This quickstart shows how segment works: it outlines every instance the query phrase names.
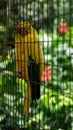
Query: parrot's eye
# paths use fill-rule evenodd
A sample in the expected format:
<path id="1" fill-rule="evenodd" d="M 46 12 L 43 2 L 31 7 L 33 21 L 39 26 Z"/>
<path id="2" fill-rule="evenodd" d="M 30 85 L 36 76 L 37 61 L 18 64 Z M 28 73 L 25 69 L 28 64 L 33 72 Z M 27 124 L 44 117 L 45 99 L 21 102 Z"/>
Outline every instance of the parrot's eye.
<path id="1" fill-rule="evenodd" d="M 19 31 L 20 35 L 22 35 L 23 36 L 28 34 L 28 30 L 24 28 L 20 28 L 20 33 Z"/>
<path id="2" fill-rule="evenodd" d="M 20 28 L 20 34 L 23 35 L 24 33 L 24 28 Z"/>

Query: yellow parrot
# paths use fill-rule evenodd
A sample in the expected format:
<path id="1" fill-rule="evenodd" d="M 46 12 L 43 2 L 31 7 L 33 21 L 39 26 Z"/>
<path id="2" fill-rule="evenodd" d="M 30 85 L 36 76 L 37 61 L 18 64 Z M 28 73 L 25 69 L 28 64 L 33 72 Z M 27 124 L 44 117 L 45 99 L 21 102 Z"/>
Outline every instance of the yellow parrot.
<path id="1" fill-rule="evenodd" d="M 25 22 L 21 22 L 17 25 L 16 29 L 17 33 L 15 36 L 15 50 L 16 64 L 16 68 L 19 74 L 21 74 L 21 77 L 27 82 L 27 86 L 25 96 L 24 113 L 25 117 L 27 117 L 29 113 L 29 111 L 30 103 L 34 101 L 39 99 L 40 97 L 40 88 L 41 78 L 44 68 L 44 60 L 42 51 L 39 41 L 37 37 L 36 32 L 30 23 Z"/>

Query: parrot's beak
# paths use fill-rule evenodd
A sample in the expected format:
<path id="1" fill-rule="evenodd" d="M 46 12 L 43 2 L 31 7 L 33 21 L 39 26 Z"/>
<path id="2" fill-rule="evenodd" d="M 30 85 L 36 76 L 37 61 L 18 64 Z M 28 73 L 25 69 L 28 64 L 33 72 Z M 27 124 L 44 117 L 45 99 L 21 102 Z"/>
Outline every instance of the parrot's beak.
<path id="1" fill-rule="evenodd" d="M 16 28 L 15 26 L 16 33 L 20 33 L 20 27 L 18 25 Z"/>
<path id="2" fill-rule="evenodd" d="M 16 34 L 20 34 L 23 38 L 25 34 L 24 33 L 24 29 L 22 27 L 22 29 L 18 26 L 16 26 L 15 29 Z"/>
<path id="3" fill-rule="evenodd" d="M 18 34 L 19 34 L 23 37 L 28 34 L 28 30 L 26 29 L 23 28 L 25 27 L 21 27 L 17 24 L 15 24 L 15 33 Z"/>
<path id="4" fill-rule="evenodd" d="M 20 33 L 20 28 L 18 24 L 19 23 L 15 23 L 15 32 L 16 34 Z"/>

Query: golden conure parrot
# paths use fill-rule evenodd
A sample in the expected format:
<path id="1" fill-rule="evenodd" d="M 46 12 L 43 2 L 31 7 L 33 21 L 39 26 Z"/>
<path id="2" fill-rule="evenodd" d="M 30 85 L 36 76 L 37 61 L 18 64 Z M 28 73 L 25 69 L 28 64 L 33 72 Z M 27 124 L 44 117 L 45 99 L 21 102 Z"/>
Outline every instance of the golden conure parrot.
<path id="1" fill-rule="evenodd" d="M 24 111 L 25 117 L 27 117 L 29 112 L 30 103 L 40 98 L 40 88 L 41 78 L 44 68 L 44 60 L 42 50 L 38 39 L 36 33 L 35 29 L 30 25 L 32 24 L 25 22 L 20 22 L 16 28 L 17 34 L 15 36 L 15 50 L 16 64 L 16 68 L 19 74 L 21 74 L 21 77 L 27 82 L 27 86 L 25 96 L 26 96 L 25 101 Z"/>

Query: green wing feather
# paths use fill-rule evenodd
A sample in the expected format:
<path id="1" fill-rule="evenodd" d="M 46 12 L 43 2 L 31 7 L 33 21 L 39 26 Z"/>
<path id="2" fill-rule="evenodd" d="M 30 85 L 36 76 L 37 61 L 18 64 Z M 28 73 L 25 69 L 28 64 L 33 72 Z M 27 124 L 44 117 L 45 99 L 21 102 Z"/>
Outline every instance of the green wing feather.
<path id="1" fill-rule="evenodd" d="M 35 60 L 32 59 L 30 55 L 29 59 L 30 65 L 29 63 L 28 69 L 28 73 L 30 81 L 31 87 L 32 96 L 32 100 L 35 100 L 40 98 L 40 66 L 39 62 L 38 65 L 35 61 Z"/>

